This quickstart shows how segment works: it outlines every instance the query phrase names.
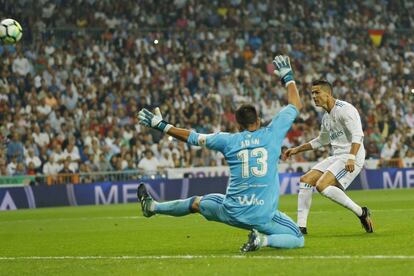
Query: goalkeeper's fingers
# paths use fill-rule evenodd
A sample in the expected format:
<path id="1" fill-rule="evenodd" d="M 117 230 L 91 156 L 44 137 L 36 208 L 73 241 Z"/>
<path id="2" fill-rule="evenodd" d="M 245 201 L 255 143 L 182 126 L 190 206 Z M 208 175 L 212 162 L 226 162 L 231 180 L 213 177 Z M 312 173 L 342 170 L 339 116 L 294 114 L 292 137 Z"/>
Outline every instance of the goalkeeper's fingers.
<path id="1" fill-rule="evenodd" d="M 161 118 L 162 120 L 162 115 L 160 111 L 160 108 L 158 107 L 156 107 L 154 111 L 155 115 Z"/>
<path id="2" fill-rule="evenodd" d="M 148 121 L 148 119 L 145 115 L 141 114 L 138 115 L 139 121 L 140 123 Z"/>
<path id="3" fill-rule="evenodd" d="M 149 125 L 151 121 L 151 117 L 152 119 L 153 114 L 148 111 L 149 110 L 143 109 L 138 113 L 138 115 L 139 123 L 146 126 L 150 126 Z"/>
<path id="4" fill-rule="evenodd" d="M 145 117 L 139 116 L 139 124 L 147 127 L 151 127 L 151 123 L 149 119 Z"/>
<path id="5" fill-rule="evenodd" d="M 155 115 L 153 113 L 144 108 L 140 111 L 144 113 L 142 114 L 144 114 L 149 118 L 151 118 Z"/>
<path id="6" fill-rule="evenodd" d="M 285 56 L 285 60 L 288 66 L 291 68 L 290 59 L 288 56 Z"/>
<path id="7" fill-rule="evenodd" d="M 142 110 L 137 113 L 139 114 L 137 114 L 139 118 L 143 118 L 147 116 L 146 110 L 144 109 L 142 109 Z"/>
<path id="8" fill-rule="evenodd" d="M 279 68 L 283 67 L 284 63 L 284 59 L 283 56 L 279 55 L 274 58 L 273 63 L 277 69 L 281 69 Z"/>

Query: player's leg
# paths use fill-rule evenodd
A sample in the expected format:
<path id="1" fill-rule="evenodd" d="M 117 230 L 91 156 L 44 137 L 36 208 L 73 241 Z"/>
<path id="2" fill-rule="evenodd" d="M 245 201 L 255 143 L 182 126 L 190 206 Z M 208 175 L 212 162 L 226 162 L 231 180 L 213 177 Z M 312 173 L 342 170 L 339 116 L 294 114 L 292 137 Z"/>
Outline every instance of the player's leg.
<path id="1" fill-rule="evenodd" d="M 141 183 L 138 187 L 137 192 L 138 199 L 140 200 L 143 214 L 146 217 L 150 217 L 156 214 L 161 214 L 175 216 L 182 216 L 187 215 L 191 213 L 198 212 L 198 205 L 201 198 L 195 196 L 182 200 L 177 200 L 160 203 L 153 200 L 146 189 L 145 184 Z"/>
<path id="2" fill-rule="evenodd" d="M 365 230 L 369 233 L 373 232 L 373 225 L 370 216 L 370 210 L 366 207 L 362 207 L 355 203 L 351 198 L 346 195 L 344 191 L 360 172 L 362 168 L 356 165 L 355 169 L 352 173 L 345 170 L 345 163 L 346 161 L 342 159 L 338 159 L 336 162 L 331 165 L 328 169 L 320 178 L 317 182 L 316 188 L 320 193 L 326 197 L 352 211 L 360 220 Z"/>
<path id="3" fill-rule="evenodd" d="M 210 221 L 222 222 L 223 223 L 240 228 L 247 229 L 251 229 L 246 225 L 239 223 L 230 217 L 226 211 L 223 207 L 223 202 L 226 195 L 215 193 L 209 194 L 202 196 L 199 202 L 199 213 L 205 218 Z"/>
<path id="4" fill-rule="evenodd" d="M 313 186 L 315 186 L 317 181 L 323 174 L 320 170 L 312 169 L 305 174 L 305 175 L 301 176 L 300 180 L 298 197 L 297 222 L 299 226 L 302 233 L 307 235 L 307 220 L 309 213 L 312 201 Z"/>
<path id="5" fill-rule="evenodd" d="M 317 182 L 316 189 L 324 196 L 329 198 L 335 202 L 347 208 L 353 212 L 358 216 L 362 215 L 362 208 L 354 202 L 346 195 L 342 189 L 337 186 L 337 180 L 334 174 L 330 171 L 326 171 Z"/>
<path id="6" fill-rule="evenodd" d="M 256 251 L 262 247 L 283 248 L 288 249 L 295 248 L 299 248 L 304 246 L 304 238 L 297 224 L 289 217 L 285 214 L 281 212 L 277 211 L 272 219 L 269 223 L 261 225 L 255 226 L 249 235 L 247 243 L 244 244 L 241 249 L 242 252 Z"/>
<path id="7" fill-rule="evenodd" d="M 318 180 L 330 165 L 334 162 L 333 157 L 328 157 L 328 158 L 317 164 L 307 173 L 301 177 L 300 181 L 298 197 L 298 207 L 297 222 L 303 234 L 307 234 L 307 221 L 311 205 L 312 199 L 313 188 Z"/>

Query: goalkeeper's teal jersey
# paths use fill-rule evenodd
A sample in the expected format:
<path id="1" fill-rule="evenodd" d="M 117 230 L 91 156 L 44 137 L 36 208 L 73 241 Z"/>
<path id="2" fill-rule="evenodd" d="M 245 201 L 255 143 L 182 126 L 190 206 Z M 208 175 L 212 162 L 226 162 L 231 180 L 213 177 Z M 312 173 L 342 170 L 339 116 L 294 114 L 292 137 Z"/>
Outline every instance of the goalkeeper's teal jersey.
<path id="1" fill-rule="evenodd" d="M 223 204 L 225 209 L 231 217 L 240 222 L 248 224 L 259 224 L 269 222 L 278 208 L 279 190 L 278 163 L 281 152 L 281 144 L 296 117 L 298 113 L 296 107 L 292 105 L 288 105 L 279 112 L 272 120 L 270 124 L 253 132 L 247 131 L 236 133 L 226 133 L 222 132 L 214 134 L 205 135 L 192 132 L 187 142 L 194 145 L 199 145 L 222 152 L 230 168 L 230 178 Z"/>

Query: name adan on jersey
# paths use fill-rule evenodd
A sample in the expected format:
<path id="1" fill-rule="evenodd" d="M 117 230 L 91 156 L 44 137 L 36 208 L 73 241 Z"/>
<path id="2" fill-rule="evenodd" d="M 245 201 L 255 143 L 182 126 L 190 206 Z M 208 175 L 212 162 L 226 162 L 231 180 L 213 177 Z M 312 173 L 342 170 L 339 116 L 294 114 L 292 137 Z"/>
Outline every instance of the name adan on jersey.
<path id="1" fill-rule="evenodd" d="M 244 197 L 239 196 L 238 199 L 240 204 L 243 205 L 251 206 L 252 205 L 264 205 L 264 200 L 256 198 L 256 196 L 257 195 L 253 194 L 249 196 L 247 195 L 242 196 Z"/>

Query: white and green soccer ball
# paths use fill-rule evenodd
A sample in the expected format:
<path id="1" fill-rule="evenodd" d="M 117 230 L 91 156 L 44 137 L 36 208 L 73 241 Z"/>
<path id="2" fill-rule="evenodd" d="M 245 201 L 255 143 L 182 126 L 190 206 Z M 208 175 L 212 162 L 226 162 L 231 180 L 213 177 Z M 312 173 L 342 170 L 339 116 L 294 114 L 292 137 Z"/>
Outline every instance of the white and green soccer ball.
<path id="1" fill-rule="evenodd" d="M 1 43 L 6 44 L 14 44 L 18 42 L 22 37 L 22 28 L 21 26 L 16 20 L 12 19 L 5 19 L 0 22 L 0 39 Z"/>

